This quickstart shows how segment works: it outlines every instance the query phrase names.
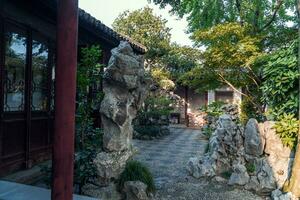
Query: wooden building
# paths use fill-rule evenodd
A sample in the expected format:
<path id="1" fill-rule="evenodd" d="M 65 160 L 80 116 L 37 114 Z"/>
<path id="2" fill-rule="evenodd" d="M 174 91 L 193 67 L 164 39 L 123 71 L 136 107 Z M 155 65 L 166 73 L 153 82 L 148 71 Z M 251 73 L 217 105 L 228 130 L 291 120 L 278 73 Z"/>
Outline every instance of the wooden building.
<path id="1" fill-rule="evenodd" d="M 50 159 L 53 138 L 54 108 L 54 95 L 56 52 L 56 41 L 57 31 L 57 0 L 0 0 L 0 115 L 0 176 L 7 175 L 8 173 L 16 170 L 29 168 L 43 160 Z M 117 33 L 84 11 L 79 9 L 78 48 L 94 44 L 100 45 L 102 52 L 102 63 L 106 65 L 110 57 L 110 50 L 118 45 L 121 40 L 129 41 L 136 53 L 145 54 L 145 47 Z"/>

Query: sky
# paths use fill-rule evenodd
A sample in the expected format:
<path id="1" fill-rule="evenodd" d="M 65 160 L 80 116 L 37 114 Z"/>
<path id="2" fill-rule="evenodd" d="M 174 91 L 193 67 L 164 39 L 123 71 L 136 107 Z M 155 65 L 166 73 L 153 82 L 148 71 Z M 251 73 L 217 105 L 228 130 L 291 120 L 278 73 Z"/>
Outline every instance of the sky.
<path id="1" fill-rule="evenodd" d="M 151 8 L 153 8 L 155 15 L 159 15 L 168 20 L 167 26 L 172 29 L 171 32 L 172 36 L 171 40 L 178 43 L 182 45 L 187 45 L 192 46 L 192 42 L 189 38 L 189 35 L 184 32 L 187 28 L 187 23 L 186 19 L 180 19 L 176 16 L 170 15 L 168 11 L 171 8 L 161 9 L 160 10 L 159 6 L 153 4 L 149 4 L 146 0 L 79 0 L 79 7 L 83 9 L 87 12 L 101 21 L 106 25 L 110 27 L 115 19 L 118 15 L 126 10 L 130 10 L 131 11 L 142 8 L 148 5 Z"/>

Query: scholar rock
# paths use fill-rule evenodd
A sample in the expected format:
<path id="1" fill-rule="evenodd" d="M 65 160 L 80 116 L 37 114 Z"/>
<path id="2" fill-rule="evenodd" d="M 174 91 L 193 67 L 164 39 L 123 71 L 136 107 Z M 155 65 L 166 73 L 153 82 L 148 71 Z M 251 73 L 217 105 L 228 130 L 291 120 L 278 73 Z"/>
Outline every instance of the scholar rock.
<path id="1" fill-rule="evenodd" d="M 127 161 L 132 155 L 132 152 L 128 150 L 129 151 L 119 152 L 113 152 L 107 153 L 109 152 L 102 152 L 98 154 L 94 160 L 94 163 L 96 167 L 97 171 L 98 184 L 104 185 L 105 186 L 109 184 L 111 180 L 116 179 L 117 179 L 120 174 L 124 169 Z"/>
<path id="2" fill-rule="evenodd" d="M 256 119 L 250 119 L 247 123 L 245 130 L 245 141 L 244 146 L 245 144 L 245 150 L 246 154 L 252 155 L 255 156 L 259 156 L 263 154 L 264 149 L 265 141 L 260 132 L 258 123 Z"/>
<path id="3" fill-rule="evenodd" d="M 114 151 L 122 151 L 129 148 L 133 132 L 132 121 L 136 116 L 137 111 L 141 106 L 146 96 L 150 80 L 145 77 L 144 62 L 143 57 L 136 55 L 128 42 L 121 42 L 119 46 L 111 51 L 112 55 L 109 61 L 107 69 L 105 71 L 103 78 L 103 88 L 105 95 L 101 105 L 100 111 L 104 130 L 103 143 L 104 149 L 109 152 Z"/>

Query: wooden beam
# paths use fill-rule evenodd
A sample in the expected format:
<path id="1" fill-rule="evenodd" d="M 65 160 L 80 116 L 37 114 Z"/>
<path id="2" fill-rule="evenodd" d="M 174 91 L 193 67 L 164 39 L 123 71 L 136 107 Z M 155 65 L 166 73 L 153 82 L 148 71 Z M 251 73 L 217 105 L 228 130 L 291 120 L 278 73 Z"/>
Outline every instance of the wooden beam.
<path id="1" fill-rule="evenodd" d="M 52 192 L 51 194 L 52 200 L 71 200 L 73 192 L 73 172 L 74 150 L 75 116 L 76 79 L 77 55 L 78 25 L 78 0 L 58 0 L 57 19 L 57 54 L 56 75 L 55 98 L 55 129 L 53 141 L 53 169 Z"/>

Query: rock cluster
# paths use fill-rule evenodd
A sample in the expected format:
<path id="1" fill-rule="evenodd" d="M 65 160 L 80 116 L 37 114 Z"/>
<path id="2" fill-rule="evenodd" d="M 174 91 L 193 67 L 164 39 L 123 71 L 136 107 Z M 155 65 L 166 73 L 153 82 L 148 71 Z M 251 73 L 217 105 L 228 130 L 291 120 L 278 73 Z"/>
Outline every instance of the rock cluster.
<path id="1" fill-rule="evenodd" d="M 220 116 L 216 123 L 216 129 L 209 140 L 209 148 L 207 153 L 202 158 L 194 157 L 189 160 L 187 169 L 191 175 L 197 178 L 202 177 L 225 176 L 229 176 L 228 184 L 241 186 L 248 190 L 252 190 L 259 194 L 268 195 L 275 189 L 281 189 L 290 172 L 293 159 L 293 153 L 288 147 L 284 147 L 279 137 L 273 128 L 274 122 L 267 121 L 263 123 L 259 123 L 254 119 L 250 119 L 244 128 L 235 122 L 236 119 L 230 115 L 226 114 Z"/>
<path id="2" fill-rule="evenodd" d="M 222 110 L 224 114 L 230 115 L 231 119 L 231 120 L 235 122 L 238 118 L 239 114 L 239 109 L 238 105 L 234 104 L 226 104 L 222 106 L 221 109 Z M 218 117 L 210 115 L 206 115 L 201 117 L 203 117 L 203 118 L 206 123 L 202 126 L 202 129 L 203 131 L 209 129 L 214 130 L 218 127 L 217 126 Z"/>
<path id="3" fill-rule="evenodd" d="M 293 194 L 289 192 L 290 193 L 283 193 L 278 189 L 277 189 L 273 191 L 271 195 L 272 199 L 275 200 L 297 200 L 297 199 Z"/>

